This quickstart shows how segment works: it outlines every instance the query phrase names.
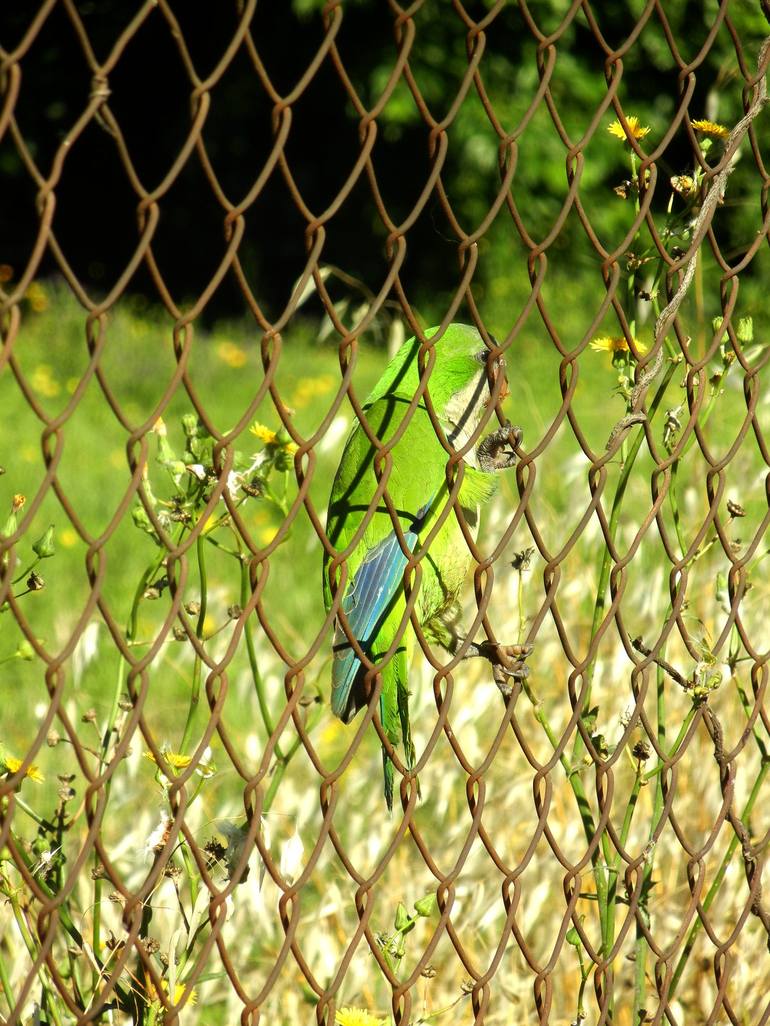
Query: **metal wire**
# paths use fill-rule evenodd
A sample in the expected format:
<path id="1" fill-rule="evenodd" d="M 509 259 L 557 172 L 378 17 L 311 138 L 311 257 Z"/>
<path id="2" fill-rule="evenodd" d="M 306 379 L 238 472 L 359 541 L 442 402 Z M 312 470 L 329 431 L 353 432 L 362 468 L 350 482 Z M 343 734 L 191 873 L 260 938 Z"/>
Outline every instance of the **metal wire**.
<path id="1" fill-rule="evenodd" d="M 317 1022 L 332 1026 L 350 967 L 367 952 L 366 973 L 389 980 L 395 1023 L 419 1022 L 421 976 L 429 978 L 437 949 L 464 969 L 464 1022 L 566 1022 L 559 988 L 579 949 L 586 961 L 583 1022 L 682 1022 L 768 1022 L 765 988 L 747 989 L 740 961 L 755 959 L 760 980 L 770 923 L 761 880 L 770 823 L 746 812 L 747 779 L 761 783 L 768 762 L 767 639 L 742 612 L 750 582 L 748 568 L 766 543 L 769 510 L 737 546 L 724 511 L 731 459 L 752 436 L 760 465 L 770 465 L 762 424 L 760 368 L 731 320 L 739 281 L 769 238 L 762 124 L 768 49 L 745 53 L 725 0 L 708 13 L 703 46 L 689 62 L 670 27 L 666 4 L 650 0 L 617 48 L 603 36 L 601 10 L 576 1 L 549 32 L 528 4 L 442 5 L 465 36 L 468 67 L 438 112 L 422 91 L 411 61 L 429 4 L 386 4 L 397 51 L 377 101 L 369 108 L 349 75 L 339 37 L 347 11 L 341 1 L 326 4 L 317 52 L 285 94 L 270 77 L 252 26 L 257 0 L 239 3 L 230 41 L 206 76 L 197 68 L 172 5 L 164 0 L 143 2 L 100 60 L 76 0 L 46 0 L 12 49 L 0 49 L 0 139 L 10 141 L 35 192 L 37 223 L 28 225 L 28 260 L 1 294 L 3 388 L 14 382 L 42 427 L 45 474 L 19 516 L 18 530 L 0 541 L 0 597 L 44 668 L 49 703 L 20 767 L 0 778 L 3 856 L 23 882 L 30 949 L 28 968 L 14 983 L 6 1023 L 29 1021 L 35 988 L 44 973 L 77 1024 L 103 1020 L 117 993 L 126 1022 L 132 985 L 156 996 L 168 1024 L 193 1013 L 189 990 L 208 973 L 222 972 L 243 1024 L 277 1018 L 282 996 L 303 986 Z M 372 720 L 384 740 L 374 701 L 338 763 L 329 766 L 307 729 L 307 665 L 328 653 L 334 609 L 300 653 L 276 631 L 266 587 L 270 566 L 293 521 L 307 517 L 322 549 L 335 556 L 311 490 L 317 450 L 344 403 L 366 422 L 352 373 L 359 342 L 395 300 L 411 335 L 422 331 L 403 279 L 410 232 L 429 206 L 440 208 L 455 242 L 459 271 L 441 325 L 467 310 L 489 340 L 474 290 L 479 244 L 501 218 L 526 255 L 531 297 L 500 347 L 511 365 L 530 318 L 540 318 L 558 365 L 560 407 L 538 437 L 525 436 L 516 473 L 518 497 L 494 543 L 465 534 L 474 559 L 475 620 L 467 638 L 510 639 L 489 611 L 493 582 L 526 529 L 542 562 L 542 591 L 521 640 L 534 646 L 530 682 L 516 682 L 484 755 L 463 750 L 455 694 L 460 662 L 432 649 L 414 614 L 411 622 L 432 670 L 437 716 L 413 774 L 393 753 L 403 781 L 389 841 L 369 872 L 347 850 L 339 779 L 355 774 Z M 606 449 L 595 448 L 574 406 L 580 360 L 594 331 L 572 349 L 562 339 L 558 311 L 543 298 L 547 264 L 570 218 L 597 254 L 604 285 L 591 324 L 613 310 L 626 338 L 636 345 L 620 299 L 620 278 L 636 232 L 646 230 L 663 260 L 666 307 L 648 352 L 640 352 L 631 400 Z M 162 766 L 167 758 L 153 728 L 153 709 L 162 698 L 150 672 L 175 629 L 182 631 L 202 663 L 210 718 L 188 765 L 168 777 L 168 819 L 141 879 L 126 879 L 103 835 L 115 774 L 138 743 Z M 135 199 L 137 232 L 130 258 L 105 297 L 97 298 L 71 265 L 57 234 L 55 212 L 62 176 L 90 125 L 108 133 Z M 137 169 L 111 102 L 111 79 L 149 21 L 162 24 L 178 53 L 190 106 L 183 144 L 160 182 L 150 186 Z M 19 543 L 51 492 L 85 546 L 90 596 L 63 648 L 41 640 L 13 588 Z M 223 281 L 234 283 L 261 333 L 262 380 L 234 427 L 225 434 L 213 420 L 188 368 L 196 346 L 193 332 Z M 52 260 L 84 311 L 89 361 L 62 412 L 50 416 L 19 359 L 25 297 L 44 260 Z M 45 885 L 19 840 L 19 783 L 54 729 L 67 738 L 75 755 L 86 826 L 56 888 Z M 176 369 L 149 417 L 138 425 L 104 373 L 108 315 L 128 295 L 143 270 L 172 322 Z M 146 482 L 152 428 L 181 393 L 214 440 L 215 478 L 204 510 L 180 537 L 159 521 Z M 82 110 L 44 163 L 16 114 L 25 93 L 24 64 L 55 10 L 66 15 L 93 86 Z M 98 387 L 125 433 L 128 461 L 123 493 L 103 532 L 91 533 L 59 471 L 65 440 L 88 387 Z M 296 496 L 274 540 L 258 542 L 227 488 L 235 441 L 267 401 L 295 443 Z M 306 199 L 287 151 L 295 111 L 321 75 L 332 70 L 357 118 L 358 154 L 336 195 L 319 211 Z M 105 553 L 138 499 L 162 542 L 171 598 L 161 626 L 141 652 L 132 645 L 104 593 Z M 272 109 L 272 146 L 245 196 L 233 199 L 207 146 L 205 129 L 211 103 L 233 62 L 246 58 Z M 217 658 L 200 639 L 185 589 L 191 554 L 221 501 L 226 504 L 248 566 L 249 593 L 233 617 L 233 640 Z M 222 247 L 206 284 L 186 307 L 173 297 L 156 252 L 156 235 L 182 175 L 193 162 L 202 173 L 222 219 Z M 341 377 L 313 436 L 303 437 L 279 381 L 283 336 L 313 286 L 338 337 Z M 325 240 L 346 200 L 366 188 L 386 235 L 387 271 L 356 323 L 346 322 L 332 295 L 323 262 Z M 287 304 L 271 318 L 254 292 L 241 258 L 247 215 L 274 180 L 282 180 L 304 228 L 294 242 L 305 264 Z M 104 625 L 125 669 L 125 717 L 108 761 L 94 761 L 70 710 L 73 652 L 94 617 Z M 181 996 L 172 994 L 146 927 L 147 911 L 183 840 L 206 895 L 208 924 Z M 272 755 L 286 729 L 294 731 L 307 757 L 319 829 L 301 873 L 293 880 L 266 839 L 261 814 L 276 765 Z M 216 878 L 196 827 L 185 818 L 204 751 L 216 736 L 242 785 L 247 824 L 227 883 Z M 437 893 L 439 916 L 405 978 L 394 974 L 372 915 L 404 846 L 422 861 Z M 638 209 L 623 241 L 613 249 L 598 236 L 580 191 L 593 140 L 617 116 L 638 159 Z M 252 767 L 224 713 L 235 700 L 227 673 L 250 624 L 283 667 L 285 702 Z M 399 221 L 388 208 L 378 177 L 379 118 L 395 89 L 405 85 L 419 114 L 430 169 L 414 205 Z M 498 141 L 499 187 L 487 213 L 470 232 L 445 181 L 449 143 L 465 104 L 480 103 Z M 619 98 L 624 63 L 653 24 L 661 31 L 676 71 L 671 122 L 651 153 L 634 136 Z M 543 239 L 530 235 L 515 186 L 520 144 L 533 117 L 546 112 L 559 136 L 566 165 L 564 202 Z M 692 128 L 695 79 L 719 32 L 730 34 L 747 114 L 709 165 Z M 538 85 L 513 131 L 485 89 L 485 54 L 499 19 L 511 12 L 536 45 Z M 332 851 L 345 876 L 356 925 L 343 940 L 334 974 L 314 971 L 301 939 L 300 909 Z M 275 911 L 285 942 L 264 954 L 259 972 L 246 970 L 224 925 L 256 847 L 257 861 L 281 892 Z M 651 211 L 665 154 L 684 130 L 702 171 L 700 207 L 688 250 L 672 254 Z M 581 451 L 591 501 L 557 539 L 543 521 L 536 488 L 536 469 L 566 429 Z M 575 25 L 592 35 L 607 91 L 578 139 L 564 124 L 551 88 L 556 59 L 569 51 Z M 460 852 L 443 852 L 420 816 L 417 777 L 449 751 L 463 774 L 467 805 Z M 735 262 L 722 251 L 712 224 L 740 143 L 762 208 L 754 240 Z M 705 434 L 708 368 L 723 342 L 742 375 L 745 413 L 734 443 L 720 456 Z M 608 598 L 591 633 L 577 642 L 564 592 L 576 550 L 592 529 L 596 558 L 609 551 Z M 642 547 L 657 537 L 668 574 L 669 612 L 644 639 L 634 636 L 624 598 Z M 638 424 L 649 458 L 650 508 L 620 541 L 613 527 L 609 481 Z M 707 656 L 687 612 L 694 555 L 709 541 L 724 559 L 727 609 Z M 531 790 L 526 843 L 517 850 L 487 826 L 489 780 L 511 763 L 511 744 Z M 109 950 L 94 951 L 66 913 L 68 897 L 89 872 L 102 877 L 120 908 L 120 929 Z M 609 646 L 627 661 L 631 706 L 610 749 L 589 718 L 594 668 Z M 704 251 L 716 267 L 725 327 L 702 351 L 692 344 L 680 307 Z M 700 452 L 707 511 L 683 552 L 664 508 L 680 460 L 695 445 Z M 473 935 L 458 925 L 458 895 L 473 893 L 477 848 L 498 894 L 499 935 L 489 959 L 478 957 Z M 534 742 L 538 651 L 550 638 L 560 649 L 565 681 L 550 750 Z M 636 766 L 658 766 L 647 786 L 661 785 L 646 843 L 631 843 L 624 832 L 623 774 L 631 749 Z M 679 782 L 688 755 L 718 778 L 721 802 L 715 816 L 693 833 Z M 666 865 L 686 894 L 671 928 L 650 914 L 651 866 L 666 837 L 677 854 Z M 651 426 L 664 363 L 684 381 L 684 424 L 667 450 Z M 543 899 L 554 912 L 546 948 L 533 942 L 522 912 L 536 883 L 527 868 L 548 864 L 562 887 Z M 581 849 L 554 825 L 554 809 L 566 774 L 594 812 Z M 677 746 L 663 735 L 653 711 L 660 682 L 698 699 Z M 746 684 L 716 709 L 702 689 L 714 663 L 725 663 L 737 635 Z M 710 957 L 698 970 L 704 1005 L 676 994 L 677 969 L 699 923 Z M 609 950 L 585 921 L 604 873 L 617 923 Z M 706 895 L 725 843 L 733 843 L 741 873 L 721 872 L 737 912 Z M 65 954 L 69 945 L 98 977 L 97 996 L 85 1004 Z M 647 1006 L 636 1010 L 621 961 L 629 956 L 647 977 Z M 500 1005 L 512 963 L 530 997 Z M 743 727 L 730 742 L 722 724 L 736 712 Z M 371 787 L 367 816 L 380 816 L 381 796 Z M 666 334 L 676 347 L 679 362 L 664 361 Z M 759 926 L 761 940 L 741 949 L 741 938 Z M 673 649 L 693 660 L 691 674 L 670 654 Z M 750 808 L 761 809 L 767 786 L 755 793 Z"/>

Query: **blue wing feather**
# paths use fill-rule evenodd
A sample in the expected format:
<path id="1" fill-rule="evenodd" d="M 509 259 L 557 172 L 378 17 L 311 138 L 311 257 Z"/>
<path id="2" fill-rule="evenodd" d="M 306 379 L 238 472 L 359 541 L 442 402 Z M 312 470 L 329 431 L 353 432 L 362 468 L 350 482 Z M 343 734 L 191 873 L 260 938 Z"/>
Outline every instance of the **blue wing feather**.
<path id="1" fill-rule="evenodd" d="M 392 531 L 368 552 L 358 568 L 343 597 L 342 606 L 351 632 L 367 654 L 369 646 L 400 587 L 407 559 L 399 543 L 396 533 Z M 351 692 L 362 664 L 340 624 L 335 632 L 331 703 L 334 714 L 348 722 L 357 709 L 350 702 Z M 435 494 L 418 512 L 410 527 L 403 532 L 408 552 L 413 552 L 428 513 L 435 498 Z"/>

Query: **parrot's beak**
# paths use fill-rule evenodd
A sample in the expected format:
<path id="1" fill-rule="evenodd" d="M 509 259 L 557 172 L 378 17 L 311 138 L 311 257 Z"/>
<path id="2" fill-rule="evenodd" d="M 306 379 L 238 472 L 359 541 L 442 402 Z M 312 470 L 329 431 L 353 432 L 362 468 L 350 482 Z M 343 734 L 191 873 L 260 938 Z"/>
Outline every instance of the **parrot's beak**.
<path id="1" fill-rule="evenodd" d="M 489 397 L 485 405 L 487 405 L 491 402 L 494 390 L 494 381 L 498 376 L 502 376 L 502 383 L 497 398 L 497 402 L 502 402 L 511 394 L 508 383 L 507 377 L 505 373 L 505 362 L 503 358 L 499 356 L 493 380 L 490 384 Z"/>

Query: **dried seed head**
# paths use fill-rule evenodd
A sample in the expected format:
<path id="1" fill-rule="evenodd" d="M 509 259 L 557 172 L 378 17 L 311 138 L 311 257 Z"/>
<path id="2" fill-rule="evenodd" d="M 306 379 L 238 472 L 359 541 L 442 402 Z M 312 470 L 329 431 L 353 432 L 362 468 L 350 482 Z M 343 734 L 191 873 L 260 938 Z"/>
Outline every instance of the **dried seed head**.
<path id="1" fill-rule="evenodd" d="M 31 591 L 41 591 L 45 586 L 45 581 L 40 574 L 33 570 L 28 577 L 26 582 L 27 588 Z"/>
<path id="2" fill-rule="evenodd" d="M 521 572 L 529 569 L 531 560 L 535 552 L 534 547 L 528 547 L 518 552 L 514 553 L 514 557 L 510 564 L 515 571 Z"/>
<path id="3" fill-rule="evenodd" d="M 692 176 L 686 175 L 671 176 L 670 183 L 673 190 L 683 196 L 693 196 L 697 191 L 697 184 Z"/>
<path id="4" fill-rule="evenodd" d="M 240 486 L 242 491 L 248 496 L 253 498 L 257 498 L 264 494 L 265 486 L 264 478 L 256 474 L 248 481 L 243 481 Z"/>
<path id="5" fill-rule="evenodd" d="M 645 761 L 650 757 L 651 751 L 649 743 L 645 739 L 641 739 L 632 747 L 632 754 L 638 761 Z"/>
<path id="6" fill-rule="evenodd" d="M 204 851 L 206 855 L 206 867 L 210 869 L 225 858 L 227 849 L 221 842 L 216 839 L 212 838 L 204 846 Z"/>

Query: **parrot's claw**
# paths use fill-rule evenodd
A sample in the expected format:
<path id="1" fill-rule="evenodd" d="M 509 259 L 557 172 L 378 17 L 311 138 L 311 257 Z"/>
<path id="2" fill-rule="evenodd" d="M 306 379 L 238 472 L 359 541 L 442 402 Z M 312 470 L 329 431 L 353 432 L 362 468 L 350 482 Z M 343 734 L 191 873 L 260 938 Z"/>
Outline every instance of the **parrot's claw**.
<path id="1" fill-rule="evenodd" d="M 495 683 L 506 701 L 510 698 L 513 692 L 513 685 L 506 671 L 500 666 L 495 665 L 493 668 L 493 678 Z M 524 671 L 528 674 L 528 669 L 524 667 Z"/>
<path id="2" fill-rule="evenodd" d="M 505 424 L 490 434 L 479 443 L 476 449 L 476 454 L 479 468 L 485 472 L 490 473 L 508 469 L 516 465 L 518 458 L 515 450 L 520 444 L 524 433 L 521 428 L 511 426 L 509 422 Z"/>
<path id="3" fill-rule="evenodd" d="M 526 664 L 526 660 L 533 650 L 534 646 L 530 644 L 520 645 L 505 645 L 486 641 L 479 644 L 474 643 L 470 644 L 464 658 L 482 657 L 488 660 L 492 666 L 494 680 L 506 700 L 511 694 L 513 689 L 512 681 L 521 680 L 529 676 L 529 669 Z"/>

